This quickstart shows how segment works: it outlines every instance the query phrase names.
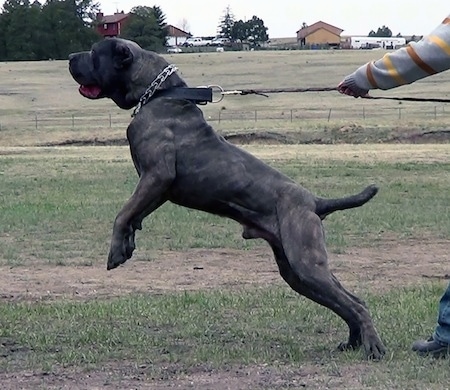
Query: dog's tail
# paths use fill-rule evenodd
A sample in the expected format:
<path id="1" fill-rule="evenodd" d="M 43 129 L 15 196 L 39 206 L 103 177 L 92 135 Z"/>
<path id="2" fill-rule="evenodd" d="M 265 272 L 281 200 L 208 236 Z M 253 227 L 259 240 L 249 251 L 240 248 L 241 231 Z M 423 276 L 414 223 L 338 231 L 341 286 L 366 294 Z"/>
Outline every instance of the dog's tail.
<path id="1" fill-rule="evenodd" d="M 376 195 L 378 191 L 378 187 L 372 184 L 364 189 L 363 191 L 358 194 L 342 198 L 334 199 L 330 199 L 318 198 L 316 202 L 316 213 L 322 220 L 329 214 L 333 212 L 338 210 L 342 210 L 359 207 L 366 203 Z"/>

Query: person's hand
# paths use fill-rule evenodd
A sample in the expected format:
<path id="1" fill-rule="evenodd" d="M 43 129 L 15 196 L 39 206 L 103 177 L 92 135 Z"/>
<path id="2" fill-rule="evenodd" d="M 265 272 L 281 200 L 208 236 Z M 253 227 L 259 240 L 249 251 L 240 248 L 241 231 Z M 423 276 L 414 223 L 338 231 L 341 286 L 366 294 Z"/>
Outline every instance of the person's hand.
<path id="1" fill-rule="evenodd" d="M 368 90 L 361 89 L 357 87 L 354 85 L 351 86 L 346 83 L 346 80 L 343 80 L 338 86 L 337 88 L 340 93 L 355 97 L 355 98 L 360 97 L 369 97 Z"/>

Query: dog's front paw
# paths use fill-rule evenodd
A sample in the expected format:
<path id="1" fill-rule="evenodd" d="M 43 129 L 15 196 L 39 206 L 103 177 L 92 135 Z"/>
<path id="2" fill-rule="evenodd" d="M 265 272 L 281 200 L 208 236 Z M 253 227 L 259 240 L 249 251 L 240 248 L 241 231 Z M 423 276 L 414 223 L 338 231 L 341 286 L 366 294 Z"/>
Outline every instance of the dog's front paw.
<path id="1" fill-rule="evenodd" d="M 134 231 L 132 230 L 126 236 L 121 239 L 113 239 L 108 257 L 107 266 L 107 270 L 113 269 L 124 263 L 130 258 L 132 257 L 132 254 L 135 248 Z"/>
<path id="2" fill-rule="evenodd" d="M 127 259 L 124 252 L 111 249 L 109 254 L 108 257 L 107 266 L 107 270 L 111 270 L 116 268 L 120 265 L 126 262 Z"/>

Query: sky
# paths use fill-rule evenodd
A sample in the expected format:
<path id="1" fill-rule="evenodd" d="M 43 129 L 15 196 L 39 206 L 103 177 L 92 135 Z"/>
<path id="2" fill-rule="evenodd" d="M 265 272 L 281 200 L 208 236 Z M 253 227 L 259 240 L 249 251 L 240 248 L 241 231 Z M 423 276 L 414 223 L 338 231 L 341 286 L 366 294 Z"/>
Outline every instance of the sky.
<path id="1" fill-rule="evenodd" d="M 99 1 L 103 14 L 110 15 L 117 11 L 129 12 L 133 6 L 159 6 L 166 16 L 166 23 L 179 27 L 187 26 L 186 30 L 196 36 L 215 36 L 217 32 L 217 27 L 228 5 L 236 20 L 244 20 L 251 19 L 254 15 L 263 20 L 270 38 L 295 37 L 297 31 L 304 22 L 310 25 L 320 20 L 345 30 L 341 35 L 366 35 L 372 30 L 376 30 L 384 25 L 390 28 L 395 36 L 399 33 L 406 35 L 425 35 L 429 33 L 450 13 L 449 0 L 314 0 L 309 1 L 293 0 L 187 0 L 161 0 L 157 1 L 139 0 L 107 0 Z"/>

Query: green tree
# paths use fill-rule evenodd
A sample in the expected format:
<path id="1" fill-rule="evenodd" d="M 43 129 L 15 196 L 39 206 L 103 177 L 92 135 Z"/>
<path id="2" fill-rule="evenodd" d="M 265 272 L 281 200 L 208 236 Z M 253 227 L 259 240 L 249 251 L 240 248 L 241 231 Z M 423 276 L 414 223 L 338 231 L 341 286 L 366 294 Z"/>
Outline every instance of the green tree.
<path id="1" fill-rule="evenodd" d="M 370 31 L 368 36 L 371 37 L 392 37 L 392 32 L 387 26 L 383 25 L 383 26 L 378 28 L 377 32 L 376 32 L 373 30 Z"/>
<path id="2" fill-rule="evenodd" d="M 155 51 L 162 51 L 166 44 L 167 32 L 165 20 L 165 16 L 160 7 L 154 6 L 155 7 L 139 6 L 133 8 L 130 12 L 129 18 L 124 26 L 122 30 L 121 37 L 135 41 L 144 49 Z"/>
<path id="3" fill-rule="evenodd" d="M 251 42 L 253 45 L 257 46 L 261 43 L 268 41 L 267 27 L 264 26 L 263 20 L 255 16 L 253 16 L 251 20 L 245 21 L 240 20 L 234 23 L 231 32 L 231 38 L 234 40 L 243 40 Z"/>
<path id="4" fill-rule="evenodd" d="M 0 52 L 3 60 L 35 60 L 37 55 L 35 45 L 37 35 L 36 31 L 39 27 L 40 5 L 37 1 L 31 4 L 29 0 L 7 0 L 3 5 L 3 11 L 1 15 L 1 26 L 0 28 L 2 40 Z"/>
<path id="5" fill-rule="evenodd" d="M 7 58 L 6 47 L 6 32 L 7 22 L 4 13 L 0 13 L 0 61 L 4 60 Z"/>
<path id="6" fill-rule="evenodd" d="M 90 0 L 84 0 L 80 1 L 74 0 L 47 0 L 42 9 L 42 24 L 44 39 L 43 44 L 45 48 L 46 57 L 60 59 L 67 58 L 68 54 L 75 51 L 86 50 L 99 38 L 93 27 L 93 15 L 99 8 L 98 4 Z"/>
<path id="7" fill-rule="evenodd" d="M 233 39 L 232 38 L 232 29 L 235 22 L 235 19 L 230 7 L 231 6 L 227 6 L 226 10 L 225 8 L 224 14 L 220 21 L 218 28 L 218 36 L 225 38 Z"/>
<path id="8" fill-rule="evenodd" d="M 226 37 L 234 41 L 242 40 L 246 40 L 249 35 L 248 27 L 246 23 L 244 21 L 240 20 L 234 23 L 232 27 L 230 32 L 230 36 Z"/>
<path id="9" fill-rule="evenodd" d="M 36 0 L 32 3 L 28 0 L 8 0 L 4 3 L 0 17 L 0 60 L 36 60 L 52 58 L 59 59 L 66 58 L 70 52 L 88 49 L 99 37 L 93 28 L 94 16 L 99 8 L 98 4 L 91 0 L 47 0 L 43 6 Z"/>
<path id="10" fill-rule="evenodd" d="M 82 20 L 85 27 L 93 27 L 95 23 L 97 14 L 100 9 L 100 4 L 92 0 L 72 0 L 75 6 L 76 12 L 79 19 Z"/>

